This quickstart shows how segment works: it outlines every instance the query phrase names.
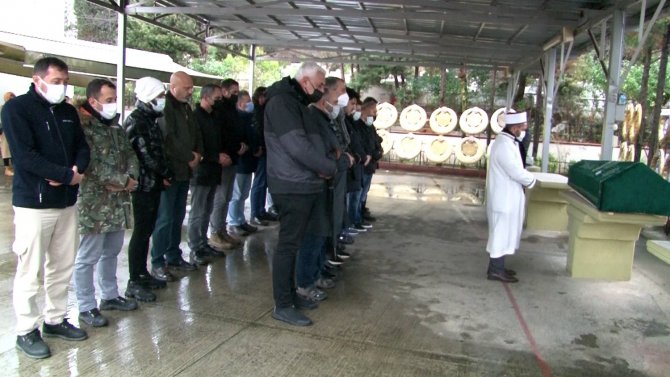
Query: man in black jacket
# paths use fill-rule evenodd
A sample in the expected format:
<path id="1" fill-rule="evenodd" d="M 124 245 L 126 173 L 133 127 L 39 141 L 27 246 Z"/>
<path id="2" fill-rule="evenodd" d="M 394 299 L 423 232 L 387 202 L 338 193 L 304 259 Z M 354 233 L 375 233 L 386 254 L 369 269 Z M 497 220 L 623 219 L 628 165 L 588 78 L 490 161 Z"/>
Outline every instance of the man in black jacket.
<path id="1" fill-rule="evenodd" d="M 195 122 L 201 134 L 204 148 L 203 159 L 194 172 L 190 187 L 191 195 L 191 207 L 188 224 L 188 240 L 190 249 L 203 258 L 207 255 L 226 256 L 223 252 L 211 248 L 208 244 L 207 234 L 209 223 L 209 219 L 213 209 L 214 198 L 217 188 L 220 183 L 222 167 L 230 166 L 233 162 L 228 155 L 222 152 L 222 128 L 217 122 L 214 113 L 214 105 L 223 98 L 220 86 L 213 84 L 207 84 L 201 88 L 201 98 L 199 106 L 194 111 Z M 225 249 L 233 249 L 232 245 L 227 244 Z"/>
<path id="2" fill-rule="evenodd" d="M 267 162 L 268 186 L 279 212 L 280 226 L 277 245 L 273 258 L 273 291 L 275 306 L 272 314 L 273 318 L 298 326 L 306 326 L 312 323 L 310 319 L 296 310 L 295 305 L 307 308 L 314 307 L 313 303 L 297 298 L 295 290 L 295 276 L 296 256 L 301 244 L 312 211 L 325 188 L 325 179 L 333 177 L 336 172 L 336 162 L 327 157 L 326 149 L 319 130 L 313 121 L 307 107 L 308 104 L 317 102 L 323 94 L 325 71 L 315 63 L 308 62 L 302 65 L 294 78 L 286 77 L 272 85 L 267 92 L 267 101 L 265 113 L 265 140 L 267 148 Z"/>
<path id="3" fill-rule="evenodd" d="M 50 349 L 42 339 L 39 329 L 40 322 L 44 319 L 43 335 L 78 341 L 88 338 L 86 332 L 69 324 L 66 318 L 68 286 L 71 278 L 79 239 L 76 203 L 79 185 L 90 161 L 90 150 L 81 127 L 77 109 L 64 102 L 65 92 L 69 79 L 68 66 L 58 58 L 48 57 L 37 61 L 34 66 L 31 86 L 28 92 L 8 102 L 1 113 L 3 128 L 13 154 L 15 166 L 12 203 L 14 208 L 15 238 L 12 250 L 18 255 L 18 260 L 13 292 L 13 300 L 16 317 L 17 347 L 31 358 L 45 358 L 50 356 Z M 43 270 L 46 302 L 43 314 L 39 312 L 36 299 Z"/>

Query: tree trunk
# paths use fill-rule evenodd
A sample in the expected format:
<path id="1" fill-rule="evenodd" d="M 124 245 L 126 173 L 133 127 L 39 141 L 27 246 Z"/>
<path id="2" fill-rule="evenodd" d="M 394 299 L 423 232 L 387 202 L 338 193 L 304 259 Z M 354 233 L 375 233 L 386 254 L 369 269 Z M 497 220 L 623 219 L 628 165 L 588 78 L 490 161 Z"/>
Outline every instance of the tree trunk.
<path id="1" fill-rule="evenodd" d="M 538 86 L 537 93 L 537 97 L 536 101 L 534 122 L 533 139 L 533 150 L 532 154 L 533 158 L 536 158 L 538 154 L 538 148 L 540 136 L 542 132 L 543 118 L 544 118 L 543 109 L 543 86 L 541 81 Z M 542 80 L 542 77 L 539 78 Z"/>
<path id="2" fill-rule="evenodd" d="M 393 73 L 394 79 L 394 85 L 396 90 L 399 89 L 400 85 L 398 75 L 395 73 Z"/>
<path id="3" fill-rule="evenodd" d="M 340 67 L 341 77 L 342 80 L 345 80 L 345 67 L 344 63 L 340 63 Z"/>
<path id="4" fill-rule="evenodd" d="M 400 74 L 401 83 L 402 87 L 405 87 L 406 83 L 405 77 L 403 73 Z"/>
<path id="5" fill-rule="evenodd" d="M 495 106 L 496 84 L 496 68 L 495 68 L 493 69 L 492 70 L 491 81 L 492 85 L 491 86 L 490 109 L 491 113 L 495 112 Z M 487 127 L 487 139 L 486 146 L 490 145 L 492 133 L 491 127 Z"/>
<path id="6" fill-rule="evenodd" d="M 646 125 L 646 114 L 648 107 L 648 85 L 652 54 L 653 52 L 652 46 L 648 46 L 644 57 L 643 66 L 643 71 L 639 101 L 642 107 L 642 118 L 638 137 L 635 146 L 634 162 L 640 162 L 642 147 L 645 144 L 644 141 Z"/>
<path id="7" fill-rule="evenodd" d="M 651 131 L 649 146 L 648 164 L 651 168 L 651 163 L 656 152 L 658 141 L 658 125 L 660 121 L 660 115 L 664 97 L 665 83 L 666 74 L 668 59 L 668 48 L 670 44 L 670 24 L 668 24 L 662 46 L 659 66 L 658 79 L 658 84 L 656 90 L 656 95 L 652 118 L 651 125 L 650 123 Z"/>
<path id="8" fill-rule="evenodd" d="M 414 77 L 415 79 L 419 77 L 419 66 L 415 66 L 414 69 Z"/>
<path id="9" fill-rule="evenodd" d="M 440 72 L 440 106 L 445 106 L 446 84 L 446 71 L 444 67 L 441 67 Z"/>
<path id="10" fill-rule="evenodd" d="M 513 108 L 520 112 L 526 110 L 524 109 L 519 109 L 517 105 L 517 103 L 524 99 L 526 83 L 527 79 L 527 74 L 523 73 L 521 73 L 519 79 L 515 97 L 514 98 L 512 102 L 513 106 Z M 527 107 L 529 107 L 528 104 Z"/>
<path id="11" fill-rule="evenodd" d="M 351 74 L 351 80 L 353 81 L 355 77 L 354 64 L 350 64 Z"/>

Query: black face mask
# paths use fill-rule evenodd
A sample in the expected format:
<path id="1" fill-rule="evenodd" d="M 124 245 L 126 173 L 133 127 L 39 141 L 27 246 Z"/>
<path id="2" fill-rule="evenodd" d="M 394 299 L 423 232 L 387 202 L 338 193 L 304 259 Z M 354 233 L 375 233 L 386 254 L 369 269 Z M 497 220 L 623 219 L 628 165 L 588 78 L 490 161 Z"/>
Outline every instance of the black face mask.
<path id="1" fill-rule="evenodd" d="M 223 99 L 218 99 L 214 101 L 213 108 L 218 109 L 220 109 L 224 107 L 224 103 Z"/>
<path id="2" fill-rule="evenodd" d="M 306 94 L 307 98 L 307 100 L 311 103 L 315 103 L 319 101 L 323 96 L 323 92 L 320 91 L 315 89 L 313 93 L 311 94 Z"/>
<path id="3" fill-rule="evenodd" d="M 238 95 L 234 94 L 235 95 L 231 95 L 230 98 L 229 98 L 226 100 L 235 104 L 237 104 L 238 99 Z"/>

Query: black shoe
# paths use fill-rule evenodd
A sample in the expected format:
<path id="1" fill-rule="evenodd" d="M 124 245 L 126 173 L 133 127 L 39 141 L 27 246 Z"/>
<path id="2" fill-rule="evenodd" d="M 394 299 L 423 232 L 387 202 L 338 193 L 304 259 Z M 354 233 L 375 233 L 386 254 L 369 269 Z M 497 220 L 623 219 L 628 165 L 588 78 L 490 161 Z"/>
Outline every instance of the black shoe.
<path id="1" fill-rule="evenodd" d="M 212 247 L 208 245 L 206 245 L 203 249 L 206 254 L 211 257 L 226 257 L 226 256 L 225 252 L 217 250 Z"/>
<path id="2" fill-rule="evenodd" d="M 100 310 L 111 310 L 128 311 L 137 310 L 138 306 L 137 302 L 133 300 L 129 300 L 125 298 L 119 296 L 119 297 L 113 299 L 107 300 L 101 300 L 100 305 Z"/>
<path id="3" fill-rule="evenodd" d="M 156 295 L 152 292 L 145 286 L 142 283 L 129 280 L 127 288 L 125 292 L 125 296 L 129 298 L 133 298 L 138 301 L 147 302 L 152 302 L 156 300 Z"/>
<path id="4" fill-rule="evenodd" d="M 367 222 L 362 222 L 361 225 L 363 228 L 369 229 L 373 228 L 373 225 Z"/>
<path id="5" fill-rule="evenodd" d="M 207 250 L 203 249 L 199 249 L 201 250 L 193 251 L 190 253 L 190 257 L 192 264 L 197 265 L 206 265 L 210 263 L 210 262 L 209 258 L 210 254 Z"/>
<path id="6" fill-rule="evenodd" d="M 346 248 L 345 244 L 338 242 L 336 244 L 336 251 L 338 252 L 342 252 L 346 250 Z"/>
<path id="7" fill-rule="evenodd" d="M 103 327 L 108 325 L 108 320 L 100 312 L 96 307 L 94 309 L 87 311 L 79 313 L 79 321 L 85 323 L 90 326 L 95 327 Z"/>
<path id="8" fill-rule="evenodd" d="M 267 212 L 266 213 L 267 215 L 276 217 L 277 219 L 279 218 L 279 214 L 275 206 L 271 206 Z"/>
<path id="9" fill-rule="evenodd" d="M 351 257 L 351 256 L 348 252 L 344 251 L 338 251 L 337 254 L 337 256 L 340 260 L 345 261 Z"/>
<path id="10" fill-rule="evenodd" d="M 321 272 L 321 276 L 324 278 L 326 278 L 334 280 L 337 278 L 337 274 L 336 274 L 332 271 L 331 270 L 326 268 L 327 269 L 322 270 Z"/>
<path id="11" fill-rule="evenodd" d="M 173 262 L 168 262 L 167 265 L 168 269 L 173 269 L 177 271 L 193 271 L 197 270 L 197 266 L 193 264 L 187 262 L 182 258 L 180 257 L 177 261 Z"/>
<path id="12" fill-rule="evenodd" d="M 264 226 L 264 227 L 269 225 L 269 222 L 258 217 L 254 217 L 248 222 L 252 225 L 257 226 Z"/>
<path id="13" fill-rule="evenodd" d="M 239 227 L 250 234 L 258 231 L 258 228 L 247 223 L 243 223 L 245 224 L 241 224 Z"/>
<path id="14" fill-rule="evenodd" d="M 353 229 L 360 233 L 365 232 L 367 232 L 367 228 L 366 228 L 361 224 L 355 224 L 353 227 Z"/>
<path id="15" fill-rule="evenodd" d="M 137 279 L 137 283 L 141 285 L 143 288 L 148 289 L 159 289 L 166 288 L 168 284 L 164 281 L 159 280 L 154 278 L 154 277 L 149 274 L 150 275 L 140 275 L 138 281 Z"/>
<path id="16" fill-rule="evenodd" d="M 26 335 L 18 336 L 17 335 L 16 348 L 24 352 L 26 356 L 35 359 L 42 359 L 47 358 L 51 356 L 50 350 L 47 344 L 43 340 L 40 333 L 39 329 L 35 329 Z"/>
<path id="17" fill-rule="evenodd" d="M 509 276 L 516 276 L 516 271 L 509 269 L 504 269 L 505 274 Z"/>
<path id="18" fill-rule="evenodd" d="M 304 298 L 296 294 L 294 297 L 294 304 L 297 309 L 313 310 L 314 309 L 318 308 L 318 303 Z"/>
<path id="19" fill-rule="evenodd" d="M 156 266 L 151 268 L 151 270 L 150 274 L 154 279 L 159 280 L 165 282 L 170 282 L 175 281 L 177 280 L 175 276 L 170 273 L 165 266 Z"/>
<path id="20" fill-rule="evenodd" d="M 76 341 L 82 341 L 88 338 L 87 334 L 85 331 L 74 326 L 67 321 L 67 318 L 64 318 L 62 322 L 55 325 L 51 325 L 44 322 L 42 334 L 46 337 L 58 337 L 65 340 Z"/>
<path id="21" fill-rule="evenodd" d="M 347 245 L 349 245 L 354 243 L 354 241 L 353 237 L 347 234 L 342 234 L 338 236 L 338 242 Z"/>
<path id="22" fill-rule="evenodd" d="M 510 283 L 515 283 L 519 281 L 516 277 L 511 276 L 507 275 L 504 272 L 503 274 L 497 273 L 490 273 L 486 276 L 488 280 L 492 280 Z"/>
<path id="23" fill-rule="evenodd" d="M 274 222 L 278 221 L 278 217 L 277 214 L 273 214 L 269 213 L 266 212 L 266 213 L 261 214 L 256 218 L 262 221 L 267 221 Z"/>
<path id="24" fill-rule="evenodd" d="M 228 226 L 227 230 L 229 234 L 240 237 L 244 237 L 249 235 L 249 232 L 245 230 L 240 226 L 234 225 L 230 225 L 232 226 Z"/>
<path id="25" fill-rule="evenodd" d="M 272 318 L 282 321 L 295 326 L 307 326 L 312 325 L 312 321 L 309 318 L 298 311 L 293 307 L 284 308 L 280 308 L 274 307 L 272 314 Z"/>
<path id="26" fill-rule="evenodd" d="M 363 220 L 365 220 L 369 222 L 375 222 L 377 219 L 371 215 L 369 214 L 363 214 L 362 216 Z"/>

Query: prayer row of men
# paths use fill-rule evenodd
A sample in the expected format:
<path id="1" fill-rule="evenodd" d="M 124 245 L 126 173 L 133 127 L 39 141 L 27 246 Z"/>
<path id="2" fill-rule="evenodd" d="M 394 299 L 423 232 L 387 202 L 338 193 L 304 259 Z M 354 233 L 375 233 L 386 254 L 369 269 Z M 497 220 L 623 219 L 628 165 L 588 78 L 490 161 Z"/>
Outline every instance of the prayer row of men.
<path id="1" fill-rule="evenodd" d="M 193 271 L 241 245 L 241 238 L 274 221 L 279 221 L 278 241 L 272 259 L 272 279 L 275 307 L 271 317 L 301 327 L 313 322 L 299 310 L 316 308 L 334 285 L 335 269 L 349 257 L 344 245 L 353 243 L 353 235 L 367 231 L 375 219 L 366 207 L 367 192 L 382 153 L 381 142 L 373 126 L 377 102 L 372 97 L 363 100 L 339 78 L 329 77 L 317 63 L 304 63 L 294 77 L 285 77 L 268 88 L 258 87 L 251 96 L 233 79 L 203 86 L 194 111 L 189 103 L 194 89 L 192 78 L 182 71 L 172 74 L 168 91 L 160 80 L 148 76 L 135 81 L 136 107 L 120 127 L 115 84 L 105 79 L 93 79 L 86 88 L 86 101 L 76 108 L 63 100 L 69 79 L 67 64 L 55 57 L 45 57 L 35 63 L 29 92 L 7 101 L 1 112 L 3 131 L 11 149 L 14 166 L 12 197 L 15 229 L 14 252 L 18 255 L 13 297 L 16 320 L 17 348 L 29 357 L 39 359 L 52 355 L 42 336 L 77 341 L 87 339 L 88 332 L 68 322 L 66 315 L 68 285 L 72 278 L 78 303 L 79 321 L 93 327 L 107 326 L 108 320 L 100 311 L 138 309 L 138 302 L 156 301 L 154 290 L 164 287 L 181 273 Z M 125 229 L 133 228 L 128 247 L 129 282 L 123 296 L 119 294 L 116 277 L 118 256 L 123 246 Z M 189 191 L 192 196 L 188 224 L 189 261 L 185 260 L 179 247 Z M 40 312 L 36 298 L 44 274 L 45 306 Z M 245 219 L 244 204 L 250 194 L 250 218 Z M 98 280 L 100 303 L 96 299 L 94 280 Z"/>

